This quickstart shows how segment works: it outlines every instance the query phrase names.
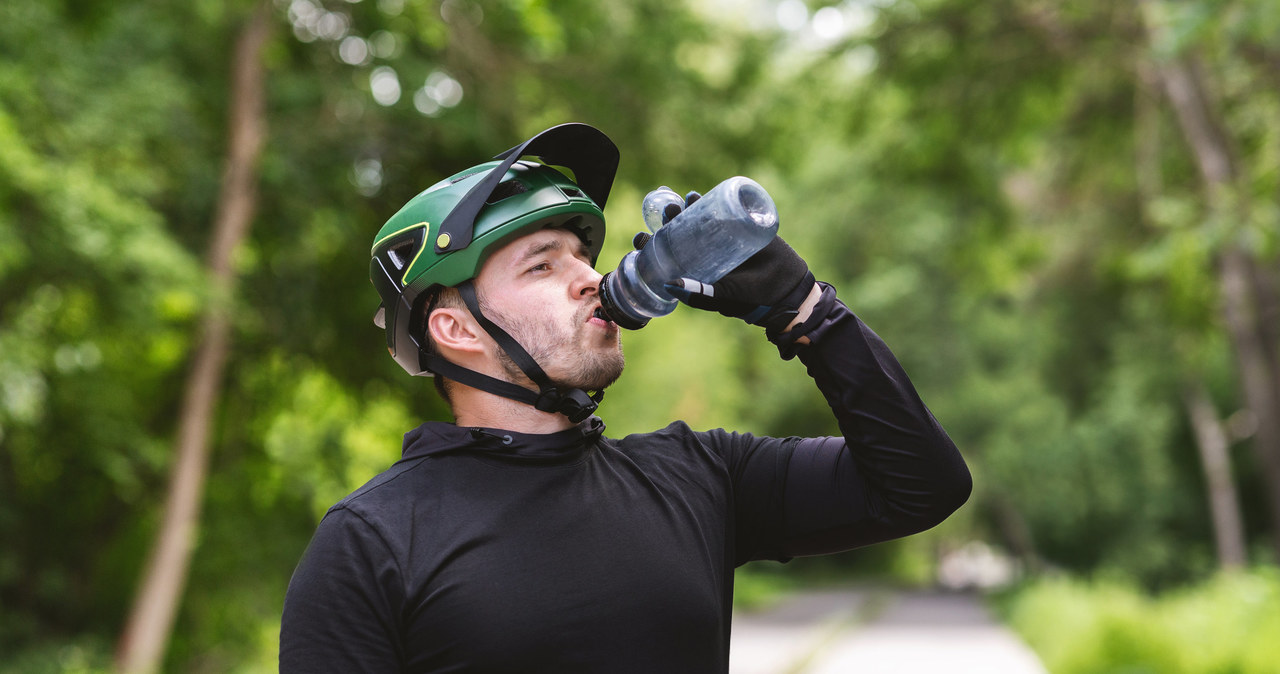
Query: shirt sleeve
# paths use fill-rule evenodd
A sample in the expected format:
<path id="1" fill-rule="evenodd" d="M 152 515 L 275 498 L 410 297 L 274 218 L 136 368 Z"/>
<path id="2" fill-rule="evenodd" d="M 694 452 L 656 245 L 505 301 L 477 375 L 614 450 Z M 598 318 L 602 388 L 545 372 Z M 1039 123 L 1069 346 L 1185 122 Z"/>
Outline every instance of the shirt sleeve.
<path id="1" fill-rule="evenodd" d="M 358 515 L 343 507 L 335 507 L 323 519 L 292 577 L 286 595 L 281 625 L 279 670 L 282 674 L 340 672 L 395 672 L 401 670 L 401 644 L 394 618 L 400 611 L 393 588 L 401 581 L 399 569 L 381 536 Z"/>
<path id="2" fill-rule="evenodd" d="M 734 482 L 738 562 L 839 552 L 916 533 L 937 525 L 967 500 L 972 488 L 971 476 L 956 447 L 921 400 L 901 366 L 883 341 L 836 298 L 834 289 L 824 283 L 822 298 L 812 316 L 797 328 L 789 343 L 779 345 L 784 357 L 798 355 L 826 399 L 838 423 L 842 437 L 771 439 L 740 437 L 728 457 Z M 810 344 L 801 346 L 793 341 L 798 336 L 808 336 Z"/>

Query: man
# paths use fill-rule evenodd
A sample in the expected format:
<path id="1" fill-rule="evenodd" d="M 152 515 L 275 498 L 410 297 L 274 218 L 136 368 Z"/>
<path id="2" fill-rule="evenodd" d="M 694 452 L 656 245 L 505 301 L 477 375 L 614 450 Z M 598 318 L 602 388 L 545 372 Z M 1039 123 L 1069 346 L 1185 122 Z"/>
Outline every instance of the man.
<path id="1" fill-rule="evenodd" d="M 768 438 L 716 430 L 698 433 L 679 421 L 653 433 L 608 439 L 594 406 L 624 367 L 618 328 L 600 309 L 600 275 L 593 269 L 605 231 L 602 211 L 617 164 L 617 150 L 602 133 L 581 124 L 551 128 L 490 162 L 456 175 L 418 195 L 384 226 L 374 245 L 371 275 L 384 303 L 378 314 L 394 358 L 412 374 L 435 374 L 456 423 L 429 422 L 406 434 L 402 460 L 328 511 L 293 577 L 285 603 L 281 639 L 282 672 L 727 672 L 734 567 L 748 561 L 837 552 L 914 533 L 936 525 L 968 498 L 971 477 L 953 444 L 925 407 L 887 347 L 839 301 L 830 285 L 816 283 L 802 260 L 780 238 L 713 286 L 690 291 L 673 279 L 672 291 L 694 306 L 752 319 L 787 358 L 798 355 L 827 399 L 843 432 L 843 438 Z M 546 163 L 568 167 L 575 181 Z M 518 161 L 535 154 L 547 164 Z"/>

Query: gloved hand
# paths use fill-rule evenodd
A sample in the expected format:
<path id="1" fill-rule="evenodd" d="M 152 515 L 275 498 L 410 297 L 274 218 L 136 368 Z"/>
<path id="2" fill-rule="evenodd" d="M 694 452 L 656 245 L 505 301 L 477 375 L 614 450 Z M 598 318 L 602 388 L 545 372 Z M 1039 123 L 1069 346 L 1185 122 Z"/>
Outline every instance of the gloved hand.
<path id="1" fill-rule="evenodd" d="M 672 295 L 687 305 L 700 309 L 716 311 L 726 316 L 740 318 L 751 324 L 764 326 L 771 339 L 790 324 L 815 284 L 815 279 L 802 258 L 780 237 L 775 237 L 768 245 L 713 284 L 704 284 L 692 279 L 676 279 L 665 286 Z M 677 215 L 681 210 L 673 203 L 664 213 L 664 223 Z M 691 191 L 685 198 L 685 208 L 695 202 L 701 195 Z"/>

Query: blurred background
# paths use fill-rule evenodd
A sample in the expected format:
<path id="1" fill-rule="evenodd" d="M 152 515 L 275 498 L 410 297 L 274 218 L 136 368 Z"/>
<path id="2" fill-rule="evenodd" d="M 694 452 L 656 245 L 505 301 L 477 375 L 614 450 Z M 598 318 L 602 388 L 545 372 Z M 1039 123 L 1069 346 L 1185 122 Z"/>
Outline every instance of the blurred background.
<path id="1" fill-rule="evenodd" d="M 782 235 L 893 349 L 972 467 L 976 488 L 968 505 L 933 532 L 833 557 L 746 566 L 737 577 L 744 612 L 820 582 L 980 590 L 1053 671 L 1277 672 L 1280 628 L 1280 207 L 1280 14 L 1269 0 L 1100 1 L 1002 0 L 226 0 L 7 0 L 0 4 L 0 672 L 106 671 L 113 667 L 191 672 L 274 671 L 281 599 L 293 568 L 325 509 L 398 458 L 401 434 L 427 419 L 449 419 L 427 380 L 407 377 L 385 353 L 367 273 L 369 245 L 382 223 L 416 192 L 553 124 L 581 120 L 607 132 L 623 152 L 600 270 L 612 269 L 641 225 L 639 202 L 648 189 L 705 190 L 732 174 L 755 177 L 778 202 Z M 629 368 L 599 410 L 613 436 L 654 429 L 672 420 L 777 435 L 837 434 L 827 407 L 796 361 L 784 362 L 754 328 L 683 308 L 624 338 Z"/>

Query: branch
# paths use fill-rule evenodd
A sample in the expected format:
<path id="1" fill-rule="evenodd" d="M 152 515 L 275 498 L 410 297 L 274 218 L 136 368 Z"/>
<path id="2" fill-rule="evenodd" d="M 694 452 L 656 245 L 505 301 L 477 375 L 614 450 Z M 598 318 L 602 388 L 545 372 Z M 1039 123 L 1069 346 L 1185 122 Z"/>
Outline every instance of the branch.
<path id="1" fill-rule="evenodd" d="M 230 345 L 229 297 L 235 280 L 231 262 L 233 252 L 247 234 L 256 204 L 257 165 L 265 135 L 264 107 L 265 71 L 261 55 L 270 31 L 270 6 L 262 2 L 242 31 L 232 54 L 233 77 L 229 106 L 229 147 L 213 227 L 208 265 L 215 296 L 205 312 L 201 327 L 202 336 L 184 392 L 175 457 L 161 525 L 116 654 L 116 670 L 129 673 L 150 673 L 160 669 L 186 582 L 197 530 L 209 459 L 209 434 L 215 405 L 219 395 Z"/>

